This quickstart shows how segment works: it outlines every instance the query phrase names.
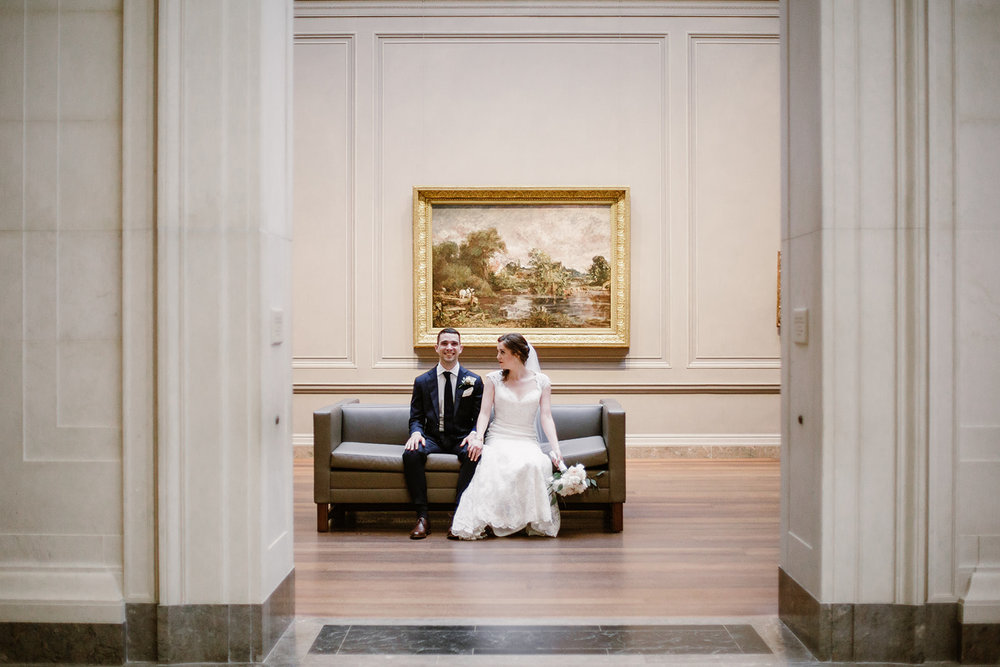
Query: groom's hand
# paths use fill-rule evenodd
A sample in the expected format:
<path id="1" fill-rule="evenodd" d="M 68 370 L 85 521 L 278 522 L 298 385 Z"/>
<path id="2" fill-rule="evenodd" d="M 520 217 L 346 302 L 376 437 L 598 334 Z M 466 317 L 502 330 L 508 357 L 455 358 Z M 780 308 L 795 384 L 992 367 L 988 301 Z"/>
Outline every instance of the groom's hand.
<path id="1" fill-rule="evenodd" d="M 425 442 L 423 435 L 419 432 L 415 431 L 411 435 L 405 445 L 405 450 L 416 450 L 422 448 Z"/>

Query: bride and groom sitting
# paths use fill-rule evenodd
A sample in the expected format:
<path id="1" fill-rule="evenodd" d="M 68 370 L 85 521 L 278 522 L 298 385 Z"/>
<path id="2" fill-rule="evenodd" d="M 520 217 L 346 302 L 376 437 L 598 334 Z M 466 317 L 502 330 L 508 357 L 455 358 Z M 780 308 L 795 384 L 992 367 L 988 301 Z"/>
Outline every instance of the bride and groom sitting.
<path id="1" fill-rule="evenodd" d="M 520 333 L 505 334 L 498 339 L 497 358 L 500 367 L 483 380 L 457 362 L 463 348 L 458 330 L 448 328 L 440 330 L 435 348 L 440 363 L 415 379 L 410 408 L 410 435 L 403 453 L 404 475 L 418 518 L 409 538 L 421 539 L 430 534 L 425 466 L 429 453 L 446 452 L 457 455 L 461 467 L 456 488 L 456 509 L 448 536 L 452 539 L 483 539 L 489 530 L 499 537 L 525 530 L 530 535 L 556 536 L 560 523 L 558 507 L 550 501 L 548 482 L 554 465 L 563 463 L 551 411 L 551 388 L 548 377 L 541 373 L 535 352 Z M 542 452 L 536 434 L 536 417 L 552 448 L 551 458 Z"/>

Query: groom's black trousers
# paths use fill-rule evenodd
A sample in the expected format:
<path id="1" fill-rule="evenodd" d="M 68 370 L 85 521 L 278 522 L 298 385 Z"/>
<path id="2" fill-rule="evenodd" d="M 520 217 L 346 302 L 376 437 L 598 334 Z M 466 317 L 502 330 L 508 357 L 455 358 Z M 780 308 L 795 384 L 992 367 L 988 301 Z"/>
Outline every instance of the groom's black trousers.
<path id="1" fill-rule="evenodd" d="M 410 495 L 418 516 L 426 516 L 428 511 L 427 485 L 425 472 L 427 456 L 431 453 L 451 453 L 456 455 L 460 465 L 458 481 L 456 487 L 456 507 L 463 493 L 473 478 L 478 461 L 469 461 L 467 449 L 455 444 L 453 448 L 445 448 L 430 438 L 425 437 L 424 446 L 414 450 L 404 450 L 403 459 L 404 475 Z"/>

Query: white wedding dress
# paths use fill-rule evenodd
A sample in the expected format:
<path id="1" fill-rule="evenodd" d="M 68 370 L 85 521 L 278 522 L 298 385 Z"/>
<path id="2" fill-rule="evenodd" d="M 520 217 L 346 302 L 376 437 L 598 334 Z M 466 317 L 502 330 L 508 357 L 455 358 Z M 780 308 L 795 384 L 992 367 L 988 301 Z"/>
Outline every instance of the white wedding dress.
<path id="1" fill-rule="evenodd" d="M 494 385 L 494 419 L 488 429 L 481 457 L 473 479 L 463 494 L 453 519 L 451 531 L 461 539 L 482 539 L 488 525 L 496 536 L 511 535 L 523 529 L 530 535 L 557 536 L 560 524 L 559 508 L 551 503 L 547 482 L 553 471 L 551 459 L 540 448 L 535 425 L 543 388 L 549 385 L 549 378 L 541 373 L 535 373 L 535 386 L 520 398 L 503 381 L 500 370 L 486 376 Z"/>

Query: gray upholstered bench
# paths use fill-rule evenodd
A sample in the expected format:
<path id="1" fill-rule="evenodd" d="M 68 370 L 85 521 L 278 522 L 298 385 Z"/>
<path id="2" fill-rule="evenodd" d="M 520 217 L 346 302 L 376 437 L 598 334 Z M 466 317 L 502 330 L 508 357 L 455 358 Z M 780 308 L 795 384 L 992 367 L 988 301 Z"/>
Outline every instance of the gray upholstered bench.
<path id="1" fill-rule="evenodd" d="M 409 509 L 411 505 L 403 473 L 402 455 L 408 435 L 409 405 L 360 404 L 357 398 L 345 400 L 314 412 L 314 501 L 317 505 L 318 532 L 328 532 L 331 518 L 340 521 L 346 511 L 366 510 Z M 598 404 L 551 406 L 564 460 L 569 466 L 582 462 L 589 472 L 606 471 L 597 480 L 599 488 L 565 499 L 565 509 L 604 510 L 608 528 L 615 533 L 623 530 L 623 505 L 626 495 L 625 470 L 625 413 L 617 401 L 603 398 Z M 430 454 L 427 464 L 428 499 L 432 508 L 453 508 L 459 468 L 457 458 L 450 454 Z"/>

